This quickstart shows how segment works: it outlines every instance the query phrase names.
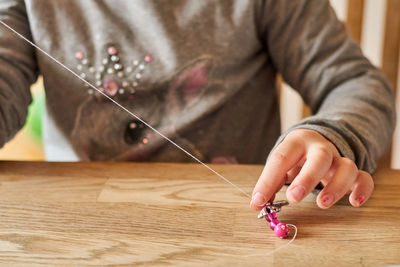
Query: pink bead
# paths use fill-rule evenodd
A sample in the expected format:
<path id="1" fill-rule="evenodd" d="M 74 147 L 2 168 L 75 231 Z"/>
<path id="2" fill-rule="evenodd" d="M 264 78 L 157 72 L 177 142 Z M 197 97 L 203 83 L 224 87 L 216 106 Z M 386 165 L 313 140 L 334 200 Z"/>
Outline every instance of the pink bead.
<path id="1" fill-rule="evenodd" d="M 114 46 L 109 46 L 111 47 L 108 47 L 107 51 L 109 55 L 116 55 L 118 53 L 118 49 Z"/>
<path id="2" fill-rule="evenodd" d="M 81 60 L 84 58 L 84 53 L 81 51 L 77 51 L 75 54 L 76 59 Z"/>
<path id="3" fill-rule="evenodd" d="M 149 55 L 146 55 L 144 59 L 146 63 L 147 62 L 149 63 L 152 62 L 154 60 L 153 56 L 152 56 L 148 54 Z"/>
<path id="4" fill-rule="evenodd" d="M 279 223 L 275 226 L 274 231 L 275 235 L 281 238 L 285 238 L 287 237 L 289 233 L 289 229 L 287 225 L 283 223 Z"/>
<path id="5" fill-rule="evenodd" d="M 104 82 L 103 86 L 105 91 L 107 95 L 111 96 L 115 96 L 117 93 L 119 88 L 118 83 L 114 80 L 109 80 L 105 82 Z"/>
<path id="6" fill-rule="evenodd" d="M 270 212 L 272 213 L 268 213 L 265 217 L 265 218 L 270 224 L 271 231 L 272 230 L 274 230 L 277 224 L 281 223 L 280 222 L 277 218 L 277 214 L 274 212 Z"/>
<path id="7" fill-rule="evenodd" d="M 289 229 L 286 224 L 282 223 L 278 220 L 276 212 L 271 212 L 266 215 L 265 218 L 270 224 L 270 228 L 274 231 L 275 235 L 281 238 L 285 238 L 287 237 L 289 233 Z"/>

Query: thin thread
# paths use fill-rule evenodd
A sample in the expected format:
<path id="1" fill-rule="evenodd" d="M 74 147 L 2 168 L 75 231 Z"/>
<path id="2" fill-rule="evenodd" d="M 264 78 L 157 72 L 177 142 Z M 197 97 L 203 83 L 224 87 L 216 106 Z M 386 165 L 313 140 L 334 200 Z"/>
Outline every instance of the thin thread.
<path id="1" fill-rule="evenodd" d="M 290 226 L 294 228 L 295 230 L 295 232 L 291 240 L 285 244 L 284 244 L 273 250 L 268 252 L 269 253 L 252 254 L 244 256 L 242 256 L 248 258 L 246 257 L 263 256 L 268 256 L 290 245 L 295 239 L 297 235 L 297 226 L 293 224 L 287 224 L 287 226 Z"/>
<path id="2" fill-rule="evenodd" d="M 193 155 L 166 136 L 160 132 L 138 116 L 123 106 L 86 80 L 48 53 L 18 32 L 6 23 L 0 19 L 0 23 L 11 31 L 19 37 L 44 54 L 79 79 L 95 90 L 115 104 L 123 110 L 135 118 L 140 121 L 152 130 L 186 154 L 197 162 L 205 167 L 216 175 L 223 180 L 235 188 L 246 196 L 251 199 L 251 196 L 238 186 L 233 183 L 222 175 Z M 252 254 L 244 257 L 261 256 L 268 256 L 289 245 L 294 241 L 297 235 L 297 227 L 292 224 L 286 224 L 295 228 L 295 233 L 290 241 L 287 243 L 266 254 Z"/>
<path id="3" fill-rule="evenodd" d="M 1 20 L 0 19 L 0 23 L 21 38 L 50 58 L 55 62 L 68 71 L 95 90 L 111 101 L 119 107 L 135 118 L 140 121 L 152 130 L 168 141 L 183 152 L 215 174 L 220 178 L 234 187 L 245 195 L 249 198 L 251 198 L 251 196 L 238 186 L 233 183 L 222 175 L 190 153 L 153 127 L 142 119 L 126 108 L 110 97 L 95 86 L 80 76 L 72 70 L 55 58 L 35 44 Z"/>

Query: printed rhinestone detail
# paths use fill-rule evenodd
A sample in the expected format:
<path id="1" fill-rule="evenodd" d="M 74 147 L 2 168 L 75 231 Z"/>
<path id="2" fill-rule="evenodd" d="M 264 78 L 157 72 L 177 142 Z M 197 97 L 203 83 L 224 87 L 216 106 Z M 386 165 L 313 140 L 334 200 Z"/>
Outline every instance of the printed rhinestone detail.
<path id="1" fill-rule="evenodd" d="M 143 57 L 142 60 L 135 59 L 126 61 L 129 65 L 124 66 L 125 61 L 116 45 L 110 45 L 105 49 L 106 55 L 101 61 L 101 66 L 94 66 L 85 55 L 84 51 L 78 51 L 75 53 L 75 57 L 78 62 L 77 67 L 76 67 L 82 78 L 93 84 L 100 90 L 113 98 L 133 100 L 136 89 L 140 87 L 140 82 L 143 78 L 143 72 L 147 69 L 147 65 L 154 61 L 153 56 L 148 54 Z M 98 99 L 97 102 L 102 103 L 105 97 L 91 88 L 86 84 L 84 84 L 88 94 Z"/>

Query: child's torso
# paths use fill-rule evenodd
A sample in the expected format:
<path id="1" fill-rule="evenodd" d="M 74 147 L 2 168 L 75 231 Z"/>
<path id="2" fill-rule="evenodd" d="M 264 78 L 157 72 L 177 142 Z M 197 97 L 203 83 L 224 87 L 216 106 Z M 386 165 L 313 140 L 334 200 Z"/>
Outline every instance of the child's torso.
<path id="1" fill-rule="evenodd" d="M 246 163 L 263 163 L 279 132 L 279 115 L 274 86 L 275 72 L 259 34 L 257 23 L 257 1 L 176 1 L 142 1 L 106 0 L 99 1 L 39 0 L 28 0 L 26 4 L 34 42 L 68 67 L 116 101 L 203 160 L 208 161 L 228 160 Z M 44 78 L 49 113 L 82 159 L 95 160 L 121 159 L 140 160 L 186 160 L 187 156 L 169 145 L 160 137 L 115 104 L 105 98 L 44 55 L 38 52 L 37 57 L 39 66 Z"/>

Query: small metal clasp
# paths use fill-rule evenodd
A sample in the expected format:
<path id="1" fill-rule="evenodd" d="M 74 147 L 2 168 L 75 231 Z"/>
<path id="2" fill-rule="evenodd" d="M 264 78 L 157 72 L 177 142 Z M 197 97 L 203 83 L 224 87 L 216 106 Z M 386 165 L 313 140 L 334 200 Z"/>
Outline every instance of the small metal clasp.
<path id="1" fill-rule="evenodd" d="M 288 201 L 284 200 L 279 200 L 281 201 L 270 202 L 272 203 L 267 203 L 265 207 L 261 210 L 258 216 L 259 220 L 260 219 L 264 217 L 269 213 L 274 212 L 278 212 L 281 210 L 282 206 L 288 205 L 289 204 Z"/>

